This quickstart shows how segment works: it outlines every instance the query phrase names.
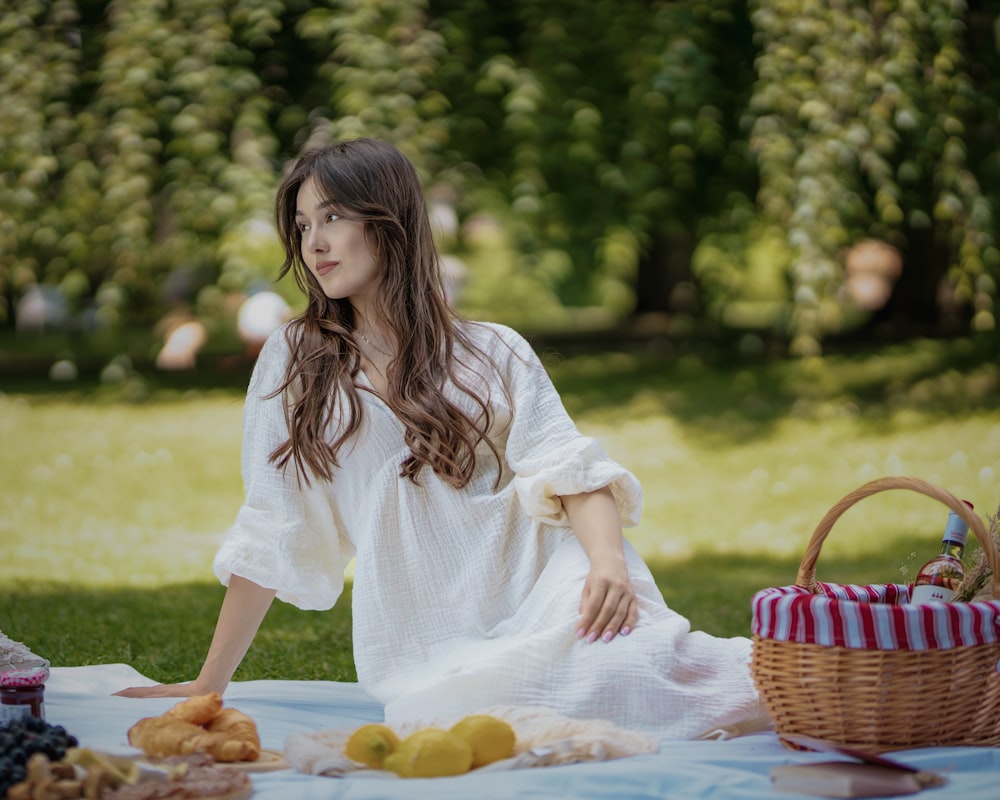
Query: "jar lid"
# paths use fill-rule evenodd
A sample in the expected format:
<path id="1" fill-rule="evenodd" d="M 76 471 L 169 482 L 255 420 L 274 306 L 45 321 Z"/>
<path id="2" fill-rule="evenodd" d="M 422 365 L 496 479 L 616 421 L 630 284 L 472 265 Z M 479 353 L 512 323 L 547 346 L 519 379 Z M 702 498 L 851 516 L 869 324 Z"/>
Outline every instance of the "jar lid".
<path id="1" fill-rule="evenodd" d="M 47 659 L 34 659 L 0 664 L 0 688 L 11 687 L 26 687 L 43 685 L 49 676 L 50 664 Z"/>

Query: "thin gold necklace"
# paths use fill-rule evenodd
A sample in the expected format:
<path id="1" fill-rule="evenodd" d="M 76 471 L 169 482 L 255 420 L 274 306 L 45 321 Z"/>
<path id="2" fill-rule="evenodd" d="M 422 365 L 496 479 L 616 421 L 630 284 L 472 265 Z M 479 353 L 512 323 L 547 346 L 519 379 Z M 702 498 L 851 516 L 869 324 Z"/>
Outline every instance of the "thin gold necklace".
<path id="1" fill-rule="evenodd" d="M 368 338 L 360 329 L 357 329 L 357 332 L 366 343 L 373 349 L 377 352 L 387 357 L 392 358 L 392 354 L 387 352 L 383 350 L 377 346 L 372 342 Z"/>

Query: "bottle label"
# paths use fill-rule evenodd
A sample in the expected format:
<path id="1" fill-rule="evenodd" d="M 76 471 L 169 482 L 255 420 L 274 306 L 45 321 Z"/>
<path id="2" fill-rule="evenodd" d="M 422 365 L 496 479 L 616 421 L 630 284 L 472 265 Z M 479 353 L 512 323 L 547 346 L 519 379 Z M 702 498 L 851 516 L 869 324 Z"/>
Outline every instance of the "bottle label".
<path id="1" fill-rule="evenodd" d="M 913 586 L 911 594 L 911 603 L 917 604 L 933 602 L 947 602 L 951 600 L 954 595 L 954 591 L 943 586 L 927 585 Z"/>
<path id="2" fill-rule="evenodd" d="M 18 705 L 2 704 L 0 707 L 0 725 L 5 725 L 20 719 L 33 715 L 33 709 L 31 705 Z M 44 719 L 43 705 L 39 702 L 39 718 Z"/>

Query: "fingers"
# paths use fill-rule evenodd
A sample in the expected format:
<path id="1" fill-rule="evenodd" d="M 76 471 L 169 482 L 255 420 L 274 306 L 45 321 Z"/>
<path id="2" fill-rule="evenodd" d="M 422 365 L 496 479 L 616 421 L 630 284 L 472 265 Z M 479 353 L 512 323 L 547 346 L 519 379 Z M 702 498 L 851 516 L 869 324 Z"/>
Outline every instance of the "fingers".
<path id="1" fill-rule="evenodd" d="M 151 686 L 137 687 L 129 687 L 114 693 L 113 696 L 120 696 L 134 698 L 169 697 L 185 697 L 192 696 L 194 692 L 191 684 L 186 683 L 184 684 L 159 684 Z"/>
<path id="2" fill-rule="evenodd" d="M 598 581 L 593 584 L 588 580 L 581 599 L 580 614 L 576 637 L 590 642 L 600 639 L 608 643 L 617 635 L 627 635 L 636 625 L 638 618 L 638 607 L 634 589 L 629 581 L 623 584 L 610 582 Z"/>

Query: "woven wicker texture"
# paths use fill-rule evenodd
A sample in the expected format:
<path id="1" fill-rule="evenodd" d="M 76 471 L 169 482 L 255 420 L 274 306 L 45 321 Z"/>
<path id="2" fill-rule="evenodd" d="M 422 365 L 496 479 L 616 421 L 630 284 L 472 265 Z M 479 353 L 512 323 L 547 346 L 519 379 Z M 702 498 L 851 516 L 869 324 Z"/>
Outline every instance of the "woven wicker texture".
<path id="1" fill-rule="evenodd" d="M 863 650 L 774 640 L 753 636 L 752 675 L 778 735 L 806 736 L 875 753 L 910 748 L 937 746 L 1000 746 L 1000 643 L 931 650 Z M 838 518 L 855 503 L 878 492 L 894 489 L 912 490 L 942 502 L 969 524 L 985 553 L 992 572 L 992 596 L 1000 599 L 1000 557 L 981 520 L 958 497 L 918 478 L 890 477 L 875 480 L 847 495 L 829 511 L 814 532 L 799 567 L 796 585 L 816 592 L 815 568 L 823 543 Z"/>

